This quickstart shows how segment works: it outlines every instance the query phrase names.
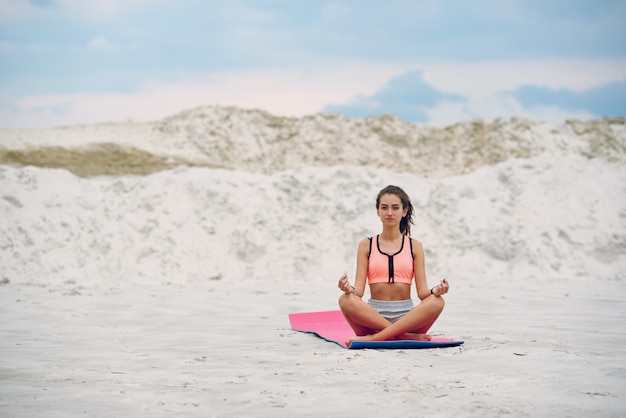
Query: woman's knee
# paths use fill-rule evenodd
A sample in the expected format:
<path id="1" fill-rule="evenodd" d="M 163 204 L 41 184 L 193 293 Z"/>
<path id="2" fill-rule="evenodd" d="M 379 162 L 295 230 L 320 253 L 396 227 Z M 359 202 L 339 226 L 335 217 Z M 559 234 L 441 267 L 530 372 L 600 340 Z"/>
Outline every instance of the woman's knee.
<path id="1" fill-rule="evenodd" d="M 339 302 L 340 309 L 345 312 L 346 311 L 351 311 L 355 306 L 355 298 L 357 298 L 354 294 L 344 293 L 339 297 L 338 303 Z"/>
<path id="2" fill-rule="evenodd" d="M 430 303 L 431 309 L 437 313 L 439 313 L 443 311 L 445 304 L 445 300 L 440 296 L 434 296 L 434 295 L 430 297 L 428 302 Z"/>

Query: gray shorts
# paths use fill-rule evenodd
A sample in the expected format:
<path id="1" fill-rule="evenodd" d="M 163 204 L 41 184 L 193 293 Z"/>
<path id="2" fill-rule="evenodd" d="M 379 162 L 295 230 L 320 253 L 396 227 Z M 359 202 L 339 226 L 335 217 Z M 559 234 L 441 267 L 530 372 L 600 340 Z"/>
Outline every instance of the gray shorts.
<path id="1" fill-rule="evenodd" d="M 397 301 L 385 301 L 381 300 L 369 299 L 367 303 L 377 311 L 384 317 L 391 322 L 395 322 L 411 310 L 414 306 L 412 299 L 403 300 Z"/>

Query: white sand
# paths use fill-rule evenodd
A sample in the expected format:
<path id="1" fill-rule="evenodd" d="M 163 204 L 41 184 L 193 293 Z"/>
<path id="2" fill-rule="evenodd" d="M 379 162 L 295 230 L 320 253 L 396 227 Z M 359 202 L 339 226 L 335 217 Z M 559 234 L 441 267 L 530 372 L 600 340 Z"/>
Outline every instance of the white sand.
<path id="1" fill-rule="evenodd" d="M 525 159 L 507 158 L 494 165 L 483 165 L 463 175 L 432 178 L 370 166 L 309 167 L 266 174 L 199 167 L 170 169 L 143 176 L 78 177 L 62 169 L 0 165 L 0 417 L 126 416 L 566 416 L 623 416 L 626 412 L 626 331 L 622 321 L 626 312 L 626 170 L 621 149 L 614 157 L 581 155 L 555 150 Z M 429 282 L 446 277 L 453 283 L 444 313 L 431 333 L 466 340 L 462 347 L 431 350 L 346 350 L 315 337 L 289 330 L 288 313 L 337 308 L 337 277 L 346 270 L 352 277 L 357 240 L 380 230 L 373 203 L 377 190 L 390 183 L 406 188 L 418 211 L 413 234 L 425 244 Z M 64 146 L 62 136 L 48 138 L 46 145 Z M 86 143 L 103 142 L 95 133 Z"/>

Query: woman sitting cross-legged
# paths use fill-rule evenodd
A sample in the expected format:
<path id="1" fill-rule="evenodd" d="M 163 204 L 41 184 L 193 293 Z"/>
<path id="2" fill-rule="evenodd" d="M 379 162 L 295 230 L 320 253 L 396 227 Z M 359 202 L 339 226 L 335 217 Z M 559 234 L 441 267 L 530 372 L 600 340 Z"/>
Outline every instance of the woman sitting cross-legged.
<path id="1" fill-rule="evenodd" d="M 449 291 L 449 283 L 445 278 L 435 287 L 429 288 L 426 281 L 423 245 L 417 240 L 410 237 L 410 226 L 413 222 L 413 207 L 407 194 L 398 186 L 388 186 L 379 192 L 376 201 L 378 215 L 382 223 L 382 232 L 376 236 L 363 239 L 358 245 L 356 274 L 354 286 L 350 284 L 345 273 L 339 280 L 338 287 L 344 292 L 339 299 L 339 305 L 346 319 L 355 332 L 356 337 L 346 342 L 348 346 L 353 341 L 380 341 L 393 339 L 410 340 L 431 340 L 426 333 L 440 315 L 444 307 L 444 301 L 441 296 Z M 422 302 L 415 306 L 411 298 L 411 285 L 414 278 L 417 295 Z M 361 299 L 365 291 L 366 279 L 370 287 L 371 298 L 367 303 Z"/>

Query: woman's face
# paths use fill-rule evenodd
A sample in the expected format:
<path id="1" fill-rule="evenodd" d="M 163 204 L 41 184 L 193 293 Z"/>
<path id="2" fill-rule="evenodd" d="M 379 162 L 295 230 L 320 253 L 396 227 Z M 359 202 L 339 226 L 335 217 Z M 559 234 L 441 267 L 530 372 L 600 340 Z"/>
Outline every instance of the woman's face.
<path id="1" fill-rule="evenodd" d="M 400 197 L 394 194 L 385 194 L 381 196 L 378 211 L 378 215 L 383 223 L 387 225 L 399 224 L 401 220 L 407 213 L 408 209 L 403 208 Z"/>

